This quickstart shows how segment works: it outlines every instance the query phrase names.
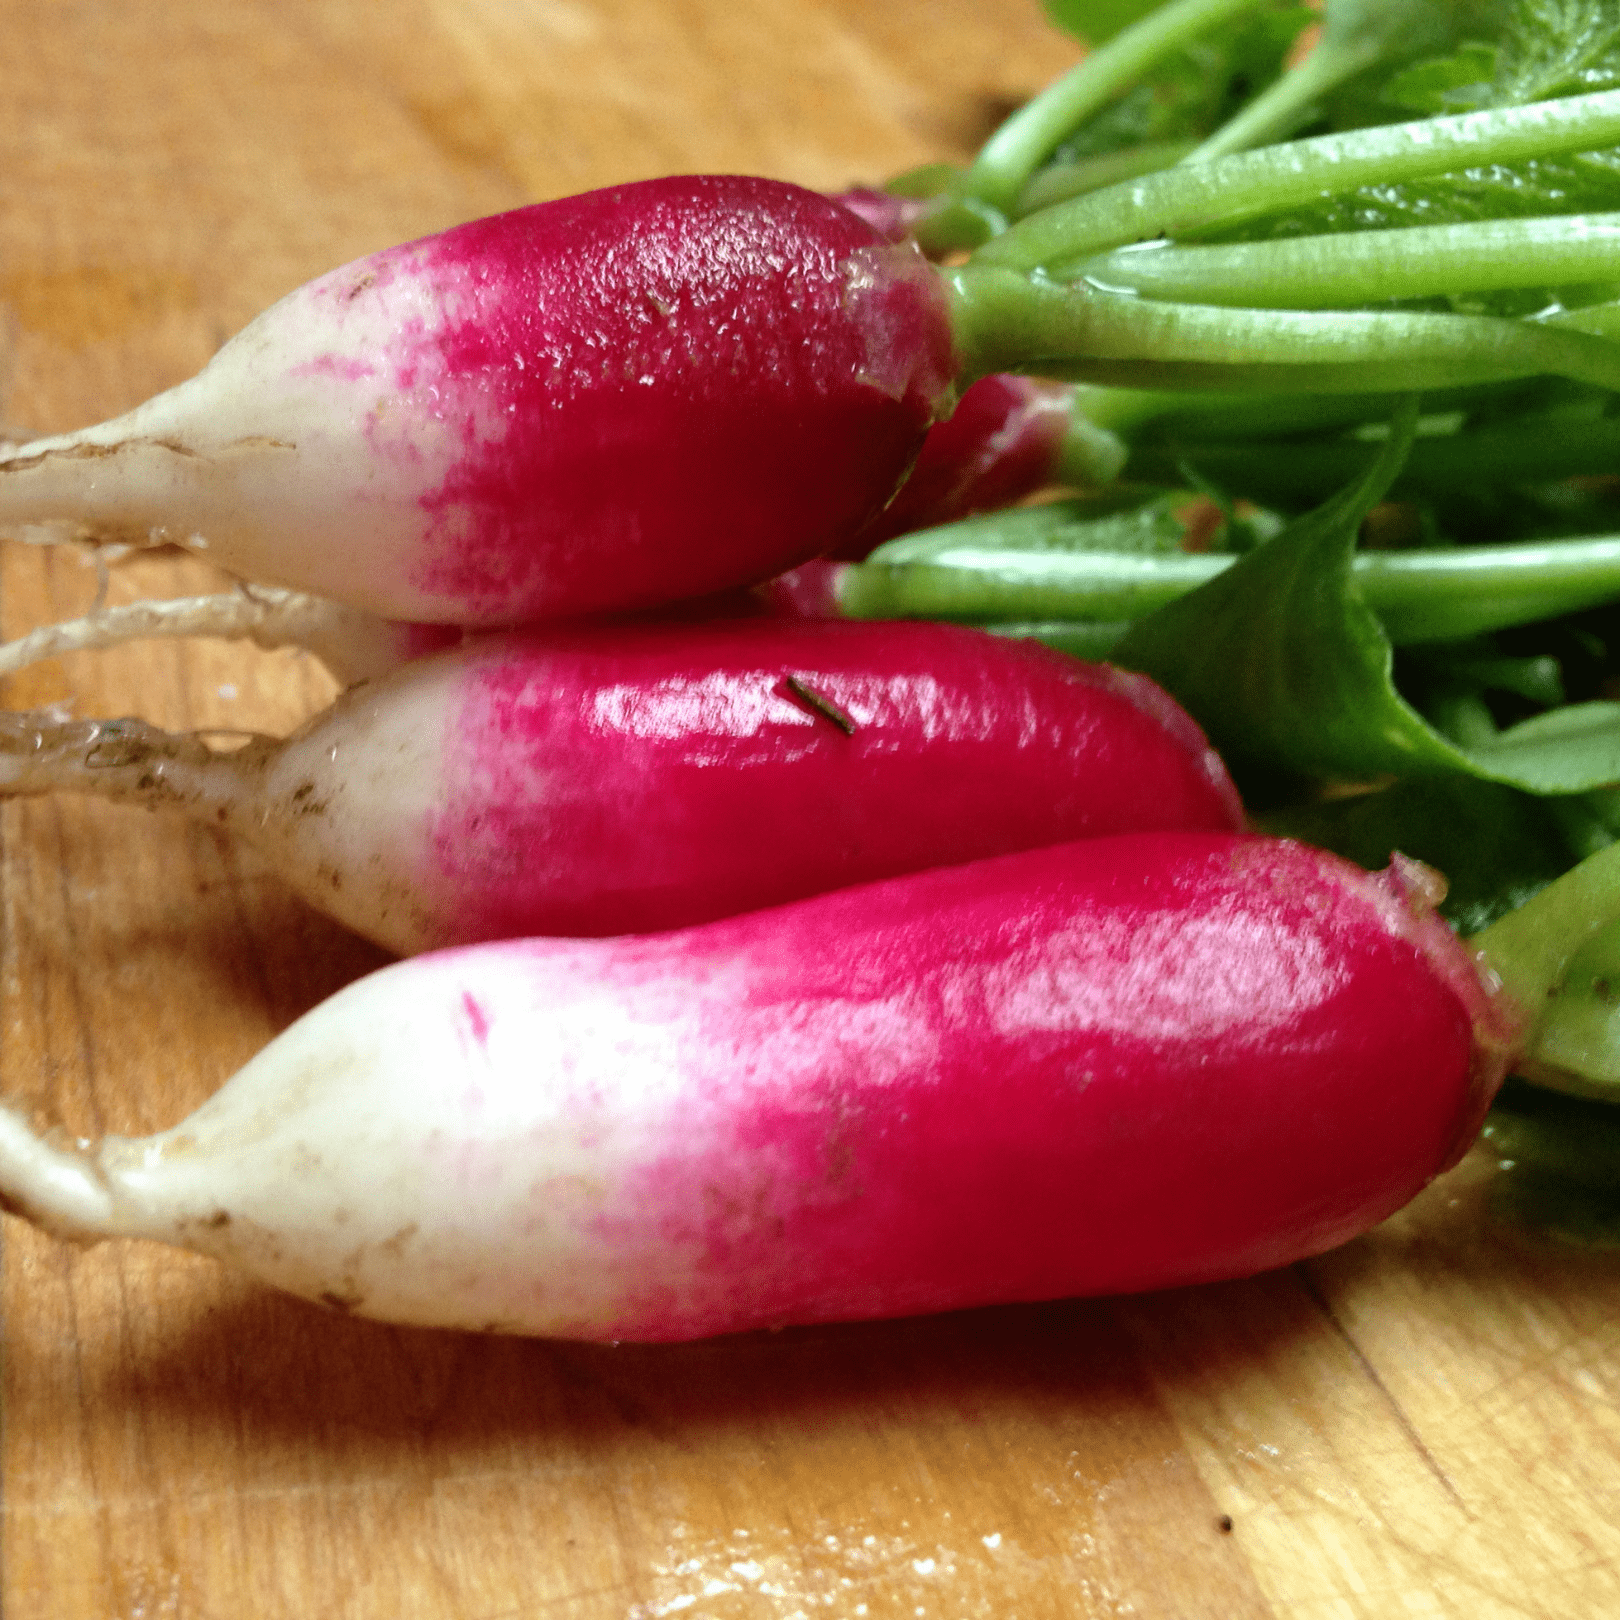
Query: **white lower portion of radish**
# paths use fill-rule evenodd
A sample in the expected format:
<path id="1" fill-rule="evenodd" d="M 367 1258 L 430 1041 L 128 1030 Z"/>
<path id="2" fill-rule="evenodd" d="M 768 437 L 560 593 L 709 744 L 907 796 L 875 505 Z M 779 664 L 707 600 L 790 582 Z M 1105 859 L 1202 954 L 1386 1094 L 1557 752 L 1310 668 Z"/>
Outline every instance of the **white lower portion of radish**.
<path id="1" fill-rule="evenodd" d="M 693 1255 L 676 1242 L 651 1249 L 605 1242 L 592 1226 L 617 1186 L 702 1122 L 671 1117 L 683 1100 L 678 1048 L 655 1016 L 640 1030 L 622 1027 L 621 986 L 602 973 L 601 948 L 547 948 L 541 974 L 530 950 L 487 953 L 477 960 L 421 958 L 361 981 L 297 1023 L 177 1129 L 138 1142 L 109 1138 L 86 1156 L 36 1142 L 13 1116 L 0 1114 L 0 1182 L 11 1205 L 64 1237 L 130 1236 L 172 1242 L 226 1260 L 295 1293 L 394 1320 L 612 1337 L 623 1302 L 656 1290 L 689 1291 Z M 675 980 L 660 996 L 663 1020 L 676 1019 L 686 988 Z"/>
<path id="2" fill-rule="evenodd" d="M 88 538 L 134 545 L 193 545 L 226 570 L 257 581 L 300 587 L 370 609 L 381 592 L 399 618 L 400 594 L 418 561 L 422 498 L 438 486 L 461 448 L 456 432 L 422 406 L 378 357 L 399 351 L 401 331 L 432 332 L 454 306 L 450 290 L 401 274 L 387 299 L 350 290 L 358 272 L 337 271 L 296 290 L 238 334 L 200 373 L 120 417 L 76 432 L 0 448 L 0 527 L 70 521 Z M 314 357 L 297 343 L 313 327 L 324 340 Z M 414 603 L 425 620 L 440 603 L 424 594 Z M 498 437 L 504 426 L 492 420 L 482 431 Z M 428 302 L 429 289 L 441 294 L 444 308 Z M 394 256 L 403 272 L 408 250 Z"/>

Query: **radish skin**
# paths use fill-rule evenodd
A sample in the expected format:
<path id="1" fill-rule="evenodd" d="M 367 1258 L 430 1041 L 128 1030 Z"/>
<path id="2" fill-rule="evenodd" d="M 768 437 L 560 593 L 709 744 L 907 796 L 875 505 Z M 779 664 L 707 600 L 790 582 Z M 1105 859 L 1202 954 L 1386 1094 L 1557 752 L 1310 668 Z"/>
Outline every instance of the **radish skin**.
<path id="1" fill-rule="evenodd" d="M 1119 439 L 1076 418 L 1073 387 L 999 372 L 980 379 L 965 390 L 953 413 L 930 429 L 910 475 L 885 510 L 845 546 L 829 548 L 829 555 L 858 560 L 880 543 L 898 535 L 1013 504 L 1076 473 L 1088 484 L 1109 484 L 1123 468 L 1127 453 Z"/>
<path id="2" fill-rule="evenodd" d="M 1125 453 L 1118 441 L 1074 417 L 1071 387 L 999 373 L 970 385 L 949 418 L 930 427 L 909 476 L 889 505 L 839 549 L 840 556 L 859 560 L 889 537 L 1010 504 L 1058 481 L 1107 482 L 1118 472 Z M 454 640 L 452 627 L 390 620 L 316 595 L 263 585 L 215 595 L 101 607 L 75 620 L 47 626 L 0 646 L 0 677 L 43 658 L 150 637 L 209 636 L 250 640 L 263 648 L 299 647 L 317 656 L 343 685 L 369 678 Z M 822 579 L 826 565 L 813 561 L 758 586 L 758 598 L 740 590 L 663 606 L 658 612 L 705 615 L 723 606 L 732 614 L 764 611 L 800 614 L 807 581 Z M 820 616 L 837 617 L 830 600 Z"/>
<path id="3" fill-rule="evenodd" d="M 1402 867 L 1377 876 L 1294 842 L 1182 832 L 1095 840 L 915 875 L 665 935 L 581 942 L 530 939 L 445 952 L 396 965 L 353 985 L 294 1024 L 187 1121 L 149 1138 L 58 1147 L 7 1111 L 0 1119 L 0 1192 L 8 1209 L 68 1238 L 149 1237 L 213 1255 L 305 1297 L 389 1321 L 607 1340 L 674 1340 L 789 1323 L 858 1319 L 1201 1282 L 1280 1266 L 1342 1242 L 1389 1215 L 1468 1148 L 1500 1080 L 1518 1025 Z"/>
<path id="4" fill-rule="evenodd" d="M 524 934 L 600 935 L 681 926 L 890 875 L 1076 838 L 1155 828 L 1238 828 L 1243 810 L 1225 769 L 1188 716 L 1146 678 L 961 628 L 929 624 L 826 624 L 739 620 L 478 638 L 351 690 L 286 742 L 262 737 L 229 754 L 134 721 L 66 723 L 20 714 L 0 725 L 0 795 L 72 791 L 189 813 L 241 836 L 314 905 L 399 953 Z"/>
<path id="5" fill-rule="evenodd" d="M 912 238 L 914 227 L 927 215 L 934 204 L 933 199 L 903 196 L 882 189 L 866 186 L 856 186 L 842 192 L 830 194 L 830 199 L 859 217 L 887 240 L 901 244 Z"/>
<path id="6" fill-rule="evenodd" d="M 250 640 L 263 648 L 299 647 L 317 656 L 343 685 L 374 676 L 455 639 L 450 627 L 393 621 L 309 593 L 261 585 L 213 595 L 101 607 L 80 618 L 46 626 L 0 647 L 0 677 L 62 652 L 111 647 L 140 638 L 207 636 Z M 839 550 L 850 559 L 862 558 L 887 538 L 1014 502 L 1060 479 L 1073 420 L 1068 387 L 999 373 L 972 384 L 949 417 L 930 428 L 910 474 L 892 502 Z M 760 585 L 765 610 L 781 611 L 798 589 L 797 570 Z M 733 612 L 762 611 L 762 604 L 742 591 L 726 594 Z M 675 611 L 700 614 L 717 602 L 714 595 L 679 604 Z M 1111 460 L 1099 470 L 1105 482 L 1118 468 Z"/>
<path id="7" fill-rule="evenodd" d="M 914 246 L 892 244 L 846 209 L 798 186 L 747 177 L 697 176 L 639 182 L 518 210 L 360 259 L 291 293 L 232 339 L 198 375 L 108 424 L 0 449 L 0 526 L 66 525 L 69 532 L 134 544 L 196 541 L 219 566 L 244 578 L 317 593 L 388 618 L 476 626 L 647 606 L 761 580 L 846 539 L 873 518 L 901 482 L 931 422 L 953 403 L 957 365 L 943 286 Z"/>

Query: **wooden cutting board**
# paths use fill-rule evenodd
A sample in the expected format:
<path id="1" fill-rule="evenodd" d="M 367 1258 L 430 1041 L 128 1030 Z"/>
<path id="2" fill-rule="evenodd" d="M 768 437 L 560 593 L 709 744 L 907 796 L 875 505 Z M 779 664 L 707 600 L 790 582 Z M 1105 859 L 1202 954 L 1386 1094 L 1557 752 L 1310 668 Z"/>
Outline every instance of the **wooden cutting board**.
<path id="1" fill-rule="evenodd" d="M 234 1620 L 241 1615 L 659 1620 L 666 1616 L 1079 1617 L 1566 1617 L 1620 1613 L 1620 1264 L 1519 1235 L 1490 1217 L 1491 1163 L 1478 1156 L 1382 1229 L 1319 1261 L 1244 1283 L 1117 1302 L 1080 1302 L 658 1348 L 596 1348 L 392 1329 L 323 1313 L 170 1251 L 129 1243 L 76 1252 L 4 1223 L 1 1605 L 8 1620 Z M 829 188 L 970 150 L 1010 107 L 1074 59 L 1029 0 L 159 0 L 5 1 L 0 74 L 0 417 L 43 431 L 104 418 L 189 373 L 259 308 L 312 274 L 374 248 L 530 199 L 668 171 L 744 169 Z M 292 1017 L 383 959 L 291 898 L 250 858 L 207 830 L 87 803 L 52 799 L 0 810 L 0 1091 L 79 1132 L 141 1132 L 175 1121 Z M 149 645 L 38 666 L 5 683 L 9 707 L 63 703 L 78 715 L 136 712 L 168 726 L 285 730 L 331 695 L 310 660 L 199 643 Z M 73 556 L 7 546 L 0 567 L 5 635 L 81 610 L 97 596 L 97 573 Z M 207 569 L 154 556 L 111 573 L 111 600 L 209 588 Z"/>

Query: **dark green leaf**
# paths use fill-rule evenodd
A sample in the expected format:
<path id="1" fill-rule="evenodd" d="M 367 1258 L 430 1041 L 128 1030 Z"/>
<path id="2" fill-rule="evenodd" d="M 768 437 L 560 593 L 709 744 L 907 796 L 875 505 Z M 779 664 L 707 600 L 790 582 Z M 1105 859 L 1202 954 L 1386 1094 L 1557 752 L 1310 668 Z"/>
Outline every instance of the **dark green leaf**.
<path id="1" fill-rule="evenodd" d="M 1580 852 L 1571 849 L 1547 801 L 1499 784 L 1461 777 L 1402 780 L 1383 790 L 1288 807 L 1258 817 L 1262 830 L 1334 850 L 1372 871 L 1385 867 L 1396 850 L 1429 864 L 1445 875 L 1449 888 L 1439 910 L 1463 934 L 1472 934 L 1519 905 L 1569 868 Z"/>
<path id="2" fill-rule="evenodd" d="M 1481 1136 L 1498 1160 L 1502 1171 L 1492 1190 L 1491 1213 L 1516 1225 L 1587 1247 L 1610 1249 L 1620 1246 L 1620 1111 L 1610 1102 L 1557 1094 L 1511 1076 L 1498 1096 Z"/>
<path id="3" fill-rule="evenodd" d="M 1607 1252 L 1620 1247 L 1620 1191 L 1584 1185 L 1526 1163 L 1502 1172 L 1491 1191 L 1489 1210 L 1494 1219 L 1542 1237 L 1554 1239 L 1585 1250 Z"/>
<path id="4" fill-rule="evenodd" d="M 1550 1092 L 1516 1077 L 1503 1086 L 1485 1135 L 1498 1157 L 1554 1174 L 1580 1185 L 1620 1190 L 1620 1111 L 1608 1103 Z"/>
<path id="5" fill-rule="evenodd" d="M 1447 115 L 1467 111 L 1486 103 L 1496 73 L 1497 49 L 1491 45 L 1473 40 L 1461 46 L 1454 54 L 1418 62 L 1398 73 L 1381 88 L 1381 99 L 1391 110 L 1418 117 Z"/>
<path id="6" fill-rule="evenodd" d="M 1325 39 L 1340 48 L 1359 45 L 1377 50 L 1385 64 L 1431 55 L 1451 49 L 1460 42 L 1493 37 L 1503 28 L 1512 10 L 1513 0 L 1326 0 L 1323 9 Z"/>
<path id="7" fill-rule="evenodd" d="M 1490 106 L 1521 105 L 1562 96 L 1583 94 L 1620 87 L 1620 17 L 1611 0 L 1519 0 L 1501 45 Z"/>
<path id="8" fill-rule="evenodd" d="M 1315 19 L 1304 6 L 1281 5 L 1169 55 L 1148 78 L 1074 132 L 1053 154 L 1053 165 L 1074 164 L 1136 146 L 1207 136 L 1234 114 L 1249 97 L 1281 75 L 1286 57 L 1301 30 Z"/>
<path id="9" fill-rule="evenodd" d="M 1160 0 L 1044 0 L 1045 12 L 1055 26 L 1083 40 L 1094 48 L 1103 44 L 1127 27 L 1156 9 Z"/>
<path id="10" fill-rule="evenodd" d="M 1267 776 L 1286 774 L 1350 782 L 1393 776 L 1469 774 L 1546 794 L 1582 792 L 1620 779 L 1620 703 L 1591 703 L 1558 709 L 1462 748 L 1440 734 L 1396 691 L 1391 643 L 1353 581 L 1352 560 L 1359 523 L 1387 489 L 1411 443 L 1415 403 L 1363 478 L 1196 590 L 1141 619 L 1115 650 L 1116 661 L 1154 676 L 1187 706 L 1236 770 Z"/>

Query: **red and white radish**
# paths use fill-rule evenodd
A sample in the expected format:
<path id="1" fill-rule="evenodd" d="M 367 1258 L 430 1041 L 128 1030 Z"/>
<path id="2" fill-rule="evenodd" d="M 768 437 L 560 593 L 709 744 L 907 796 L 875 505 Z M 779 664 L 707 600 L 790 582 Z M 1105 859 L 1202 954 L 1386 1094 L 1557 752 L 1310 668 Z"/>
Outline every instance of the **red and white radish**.
<path id="1" fill-rule="evenodd" d="M 843 558 L 861 558 L 889 537 L 1012 503 L 1054 482 L 1104 483 L 1116 476 L 1126 451 L 1113 436 L 1086 423 L 1074 410 L 1072 387 L 997 373 L 969 386 L 951 416 L 929 429 L 910 474 L 890 505 L 836 550 Z M 314 653 L 344 685 L 373 676 L 456 639 L 451 627 L 395 621 L 316 595 L 263 585 L 228 593 L 99 607 L 81 618 L 47 626 L 0 647 L 0 676 L 63 652 L 115 646 L 143 637 L 208 636 L 251 640 L 266 648 L 296 646 Z M 733 614 L 757 611 L 835 617 L 834 599 L 821 585 L 833 576 L 817 561 L 760 585 L 757 599 L 740 590 L 724 594 L 724 606 Z M 661 607 L 660 612 L 712 613 L 723 599 L 713 595 Z"/>
<path id="2" fill-rule="evenodd" d="M 525 934 L 597 935 L 681 926 L 875 878 L 1064 840 L 1156 827 L 1236 828 L 1243 812 L 1225 769 L 1188 716 L 1147 678 L 961 628 L 930 624 L 827 624 L 742 620 L 479 638 L 353 689 L 287 741 L 260 738 L 228 754 L 134 721 L 64 722 L 17 714 L 0 724 L 0 795 L 70 790 L 191 813 L 256 845 L 285 880 L 324 910 L 397 952 Z"/>
<path id="3" fill-rule="evenodd" d="M 910 876 L 665 935 L 585 942 L 511 941 L 424 956 L 363 979 L 298 1021 L 185 1122 L 149 1138 L 63 1146 L 0 1113 L 0 1196 L 10 1210 L 71 1238 L 145 1237 L 201 1250 L 311 1299 L 387 1320 L 599 1339 L 674 1340 L 780 1324 L 865 1318 L 1199 1282 L 1282 1265 L 1346 1240 L 1393 1212 L 1469 1146 L 1500 1079 L 1515 1026 L 1405 869 L 1377 876 L 1295 843 L 1184 832 L 1093 840 Z"/>
<path id="4" fill-rule="evenodd" d="M 1128 451 L 1117 437 L 1086 422 L 1076 411 L 1074 387 L 999 372 L 978 380 L 965 390 L 952 415 L 930 429 L 910 475 L 885 510 L 847 544 L 828 548 L 829 555 L 859 559 L 885 539 L 1012 504 L 1050 485 L 1060 483 L 1107 484 L 1120 474 Z"/>
<path id="5" fill-rule="evenodd" d="M 239 576 L 315 592 L 390 618 L 477 626 L 656 604 L 762 579 L 847 539 L 877 513 L 899 485 L 932 421 L 949 410 L 958 373 L 944 288 L 915 247 L 892 244 L 846 209 L 801 187 L 760 179 L 709 175 L 639 182 L 518 210 L 370 256 L 295 290 L 230 341 L 199 374 L 111 423 L 0 450 L 0 525 L 64 522 L 101 539 L 205 544 L 210 558 Z"/>

